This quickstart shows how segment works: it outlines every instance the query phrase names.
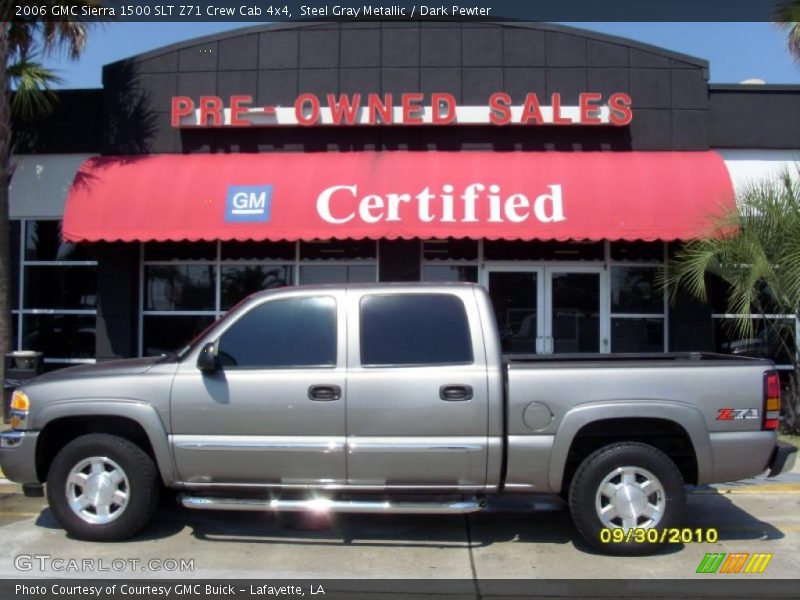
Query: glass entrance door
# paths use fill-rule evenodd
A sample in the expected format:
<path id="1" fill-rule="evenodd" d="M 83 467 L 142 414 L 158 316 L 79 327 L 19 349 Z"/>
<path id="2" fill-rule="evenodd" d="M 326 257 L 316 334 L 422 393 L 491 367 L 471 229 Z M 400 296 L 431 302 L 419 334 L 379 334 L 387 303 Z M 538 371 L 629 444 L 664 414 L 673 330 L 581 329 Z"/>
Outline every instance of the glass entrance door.
<path id="1" fill-rule="evenodd" d="M 546 303 L 545 310 L 548 322 L 547 345 L 544 351 L 548 353 L 597 353 L 605 350 L 601 349 L 601 271 L 566 271 L 555 268 L 546 269 L 547 279 Z"/>
<path id="2" fill-rule="evenodd" d="M 497 319 L 504 353 L 514 354 L 595 353 L 608 351 L 606 328 L 608 312 L 602 267 L 584 266 L 515 266 L 510 267 L 488 266 L 483 281 L 488 288 Z"/>
<path id="3" fill-rule="evenodd" d="M 487 283 L 498 324 L 503 353 L 527 354 L 544 352 L 543 319 L 543 300 L 544 294 L 543 269 L 530 269 L 516 270 L 489 270 Z"/>

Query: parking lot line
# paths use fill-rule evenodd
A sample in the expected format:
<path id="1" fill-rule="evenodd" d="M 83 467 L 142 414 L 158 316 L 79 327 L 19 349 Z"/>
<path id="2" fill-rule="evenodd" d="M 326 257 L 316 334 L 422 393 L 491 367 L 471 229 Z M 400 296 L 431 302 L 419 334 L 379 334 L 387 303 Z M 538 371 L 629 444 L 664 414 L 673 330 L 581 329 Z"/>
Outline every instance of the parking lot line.
<path id="1" fill-rule="evenodd" d="M 732 487 L 698 488 L 693 490 L 689 493 L 696 494 L 755 494 L 766 493 L 789 494 L 800 494 L 800 483 L 768 483 L 766 484 L 760 484 L 744 485 Z"/>

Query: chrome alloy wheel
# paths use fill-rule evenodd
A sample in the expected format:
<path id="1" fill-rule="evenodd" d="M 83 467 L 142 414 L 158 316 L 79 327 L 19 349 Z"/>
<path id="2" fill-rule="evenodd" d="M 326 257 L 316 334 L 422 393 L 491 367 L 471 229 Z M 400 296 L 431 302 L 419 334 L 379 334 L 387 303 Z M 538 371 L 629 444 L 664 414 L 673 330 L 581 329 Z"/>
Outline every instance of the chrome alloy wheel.
<path id="1" fill-rule="evenodd" d="M 598 487 L 595 500 L 595 509 L 604 527 L 611 529 L 622 528 L 626 531 L 633 528 L 655 528 L 663 517 L 666 506 L 666 495 L 662 484 L 651 472 L 640 467 L 624 466 L 614 470 L 603 479 Z"/>
<path id="2" fill-rule="evenodd" d="M 85 522 L 93 524 L 106 524 L 114 520 L 123 513 L 128 503 L 130 488 L 127 475 L 116 462 L 107 457 L 89 457 L 78 462 L 69 473 L 66 484 L 66 495 L 69 506 L 73 513 Z"/>

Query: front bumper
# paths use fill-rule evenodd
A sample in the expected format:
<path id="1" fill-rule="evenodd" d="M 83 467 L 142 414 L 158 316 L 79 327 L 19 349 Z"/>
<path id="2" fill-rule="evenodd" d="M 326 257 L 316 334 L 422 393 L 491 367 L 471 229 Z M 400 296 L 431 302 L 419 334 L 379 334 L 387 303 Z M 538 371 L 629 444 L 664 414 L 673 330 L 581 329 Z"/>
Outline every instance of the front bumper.
<path id="1" fill-rule="evenodd" d="M 797 448 L 793 445 L 779 441 L 773 452 L 768 466 L 769 470 L 768 477 L 773 477 L 781 473 L 789 471 L 793 469 L 796 461 Z"/>
<path id="2" fill-rule="evenodd" d="M 0 433 L 0 467 L 7 479 L 23 484 L 39 483 L 36 472 L 36 445 L 39 431 L 8 431 Z"/>

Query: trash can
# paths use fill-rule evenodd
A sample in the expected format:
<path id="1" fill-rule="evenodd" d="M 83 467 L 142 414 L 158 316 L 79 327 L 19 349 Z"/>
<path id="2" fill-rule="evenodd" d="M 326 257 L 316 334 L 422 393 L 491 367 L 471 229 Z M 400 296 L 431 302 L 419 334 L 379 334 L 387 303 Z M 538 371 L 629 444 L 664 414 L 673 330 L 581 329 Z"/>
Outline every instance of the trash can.
<path id="1" fill-rule="evenodd" d="M 4 423 L 9 423 L 11 418 L 10 404 L 13 391 L 29 380 L 34 378 L 42 372 L 43 360 L 42 362 L 43 353 L 32 351 L 17 351 L 5 354 L 5 377 L 2 383 L 3 391 L 3 417 Z"/>

